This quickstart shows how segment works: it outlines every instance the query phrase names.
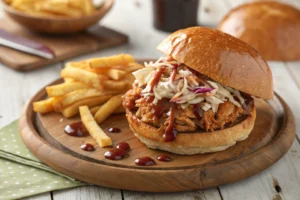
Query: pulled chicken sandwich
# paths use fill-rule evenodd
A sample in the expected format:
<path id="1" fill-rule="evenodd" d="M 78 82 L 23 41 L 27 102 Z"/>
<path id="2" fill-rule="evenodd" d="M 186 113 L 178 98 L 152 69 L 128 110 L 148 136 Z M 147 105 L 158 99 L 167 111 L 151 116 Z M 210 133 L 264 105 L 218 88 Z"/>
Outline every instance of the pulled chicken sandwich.
<path id="1" fill-rule="evenodd" d="M 179 154 L 194 154 L 221 151 L 248 137 L 253 128 L 256 116 L 255 106 L 253 96 L 269 99 L 273 98 L 272 75 L 267 64 L 255 50 L 245 43 L 235 38 L 216 30 L 199 27 L 193 27 L 175 32 L 165 39 L 157 48 L 167 55 L 154 62 L 145 63 L 145 67 L 133 73 L 136 79 L 133 85 L 133 89 L 129 90 L 124 96 L 123 105 L 126 109 L 126 114 L 130 127 L 138 138 L 150 148 L 159 149 Z"/>

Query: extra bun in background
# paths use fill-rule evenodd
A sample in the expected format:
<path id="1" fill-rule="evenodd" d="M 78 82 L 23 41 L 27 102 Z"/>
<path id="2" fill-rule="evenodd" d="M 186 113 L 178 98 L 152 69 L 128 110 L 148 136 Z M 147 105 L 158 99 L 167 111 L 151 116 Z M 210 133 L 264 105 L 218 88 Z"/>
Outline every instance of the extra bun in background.
<path id="1" fill-rule="evenodd" d="M 167 55 L 208 77 L 220 83 L 251 95 L 265 99 L 273 99 L 273 83 L 271 70 L 268 65 L 258 53 L 258 52 L 249 45 L 242 41 L 220 31 L 208 28 L 200 27 L 193 27 L 185 29 L 179 30 L 171 34 L 158 45 L 157 49 Z"/>
<path id="2" fill-rule="evenodd" d="M 231 10 L 221 21 L 218 26 L 218 29 L 242 40 L 254 47 L 266 60 L 278 60 L 287 61 L 300 60 L 300 11 L 292 6 L 276 2 L 267 2 L 256 2 L 245 4 Z"/>

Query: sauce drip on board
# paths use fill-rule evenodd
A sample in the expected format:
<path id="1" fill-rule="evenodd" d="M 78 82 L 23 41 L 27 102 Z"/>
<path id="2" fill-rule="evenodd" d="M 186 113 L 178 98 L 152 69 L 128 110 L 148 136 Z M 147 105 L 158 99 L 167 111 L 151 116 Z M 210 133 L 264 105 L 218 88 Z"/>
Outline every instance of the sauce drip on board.
<path id="1" fill-rule="evenodd" d="M 170 111 L 169 123 L 166 129 L 164 135 L 163 133 L 163 138 L 165 142 L 170 142 L 175 140 L 176 139 L 177 131 L 175 128 L 174 123 L 175 123 L 175 119 L 176 105 L 177 104 L 173 103 Z"/>
<path id="2" fill-rule="evenodd" d="M 148 157 L 141 157 L 143 158 L 139 158 L 135 159 L 135 164 L 139 166 L 147 166 L 154 165 L 155 163 L 155 162 L 152 158 Z"/>
<path id="3" fill-rule="evenodd" d="M 81 145 L 81 147 L 80 148 L 85 151 L 95 151 L 95 147 L 91 144 L 89 143 L 88 143 Z"/>
<path id="4" fill-rule="evenodd" d="M 129 151 L 130 149 L 130 145 L 126 142 L 122 142 L 116 145 L 117 150 L 118 149 L 122 149 L 126 151 Z"/>
<path id="5" fill-rule="evenodd" d="M 125 150 L 116 148 L 113 148 L 109 150 L 104 153 L 104 157 L 111 160 L 118 160 L 123 159 L 126 155 L 127 157 L 127 152 Z"/>
<path id="6" fill-rule="evenodd" d="M 121 129 L 113 127 L 112 127 L 107 130 L 112 133 L 117 133 L 121 132 Z"/>
<path id="7" fill-rule="evenodd" d="M 89 134 L 83 123 L 80 121 L 81 122 L 76 122 L 65 126 L 64 131 L 67 134 L 71 136 L 77 137 L 81 137 L 86 136 Z"/>
<path id="8" fill-rule="evenodd" d="M 157 157 L 157 160 L 164 162 L 168 162 L 172 161 L 172 158 L 168 157 L 170 156 L 165 155 L 161 155 Z"/>

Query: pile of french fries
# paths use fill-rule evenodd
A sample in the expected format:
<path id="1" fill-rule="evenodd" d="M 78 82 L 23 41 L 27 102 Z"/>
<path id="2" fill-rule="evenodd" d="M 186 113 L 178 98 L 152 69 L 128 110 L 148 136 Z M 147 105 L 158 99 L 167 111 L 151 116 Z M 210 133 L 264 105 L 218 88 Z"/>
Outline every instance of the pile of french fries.
<path id="1" fill-rule="evenodd" d="M 101 147 L 111 145 L 106 135 L 98 125 L 114 113 L 121 113 L 126 112 L 122 106 L 122 96 L 126 91 L 130 89 L 135 79 L 132 73 L 137 70 L 143 68 L 143 66 L 135 62 L 134 58 L 130 55 L 126 54 L 121 54 L 114 56 L 90 59 L 78 62 L 71 62 L 66 64 L 65 68 L 61 71 L 61 75 L 64 80 L 63 83 L 46 87 L 48 98 L 44 100 L 38 101 L 33 103 L 33 108 L 35 112 L 43 113 L 54 112 L 62 113 L 64 117 L 69 118 L 75 116 L 80 112 L 82 122 Z"/>
<path id="2" fill-rule="evenodd" d="M 92 0 L 5 0 L 6 3 L 15 9 L 19 10 L 23 12 L 31 15 L 42 16 L 55 16 L 76 17 L 83 16 L 92 14 L 96 9 L 96 8 L 93 4 Z"/>

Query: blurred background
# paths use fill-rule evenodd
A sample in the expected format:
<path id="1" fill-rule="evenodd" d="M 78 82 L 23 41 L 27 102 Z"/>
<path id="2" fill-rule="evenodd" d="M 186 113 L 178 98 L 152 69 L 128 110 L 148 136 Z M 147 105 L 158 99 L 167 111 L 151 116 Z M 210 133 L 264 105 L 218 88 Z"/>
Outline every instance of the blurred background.
<path id="1" fill-rule="evenodd" d="M 113 53 L 128 52 L 137 57 L 146 58 L 150 57 L 155 58 L 161 56 L 162 54 L 156 50 L 156 46 L 170 33 L 155 29 L 153 25 L 154 23 L 153 10 L 148 8 L 153 8 L 153 0 L 116 0 L 116 2 L 110 13 L 101 21 L 101 24 L 129 35 L 130 40 L 129 44 L 122 47 L 119 47 L 102 53 L 108 55 Z M 247 2 L 253 2 L 256 0 L 199 0 L 199 6 L 197 19 L 198 25 L 216 28 L 220 21 L 232 7 L 236 7 Z M 280 2 L 292 5 L 298 8 L 300 7 L 299 0 L 277 0 Z"/>

